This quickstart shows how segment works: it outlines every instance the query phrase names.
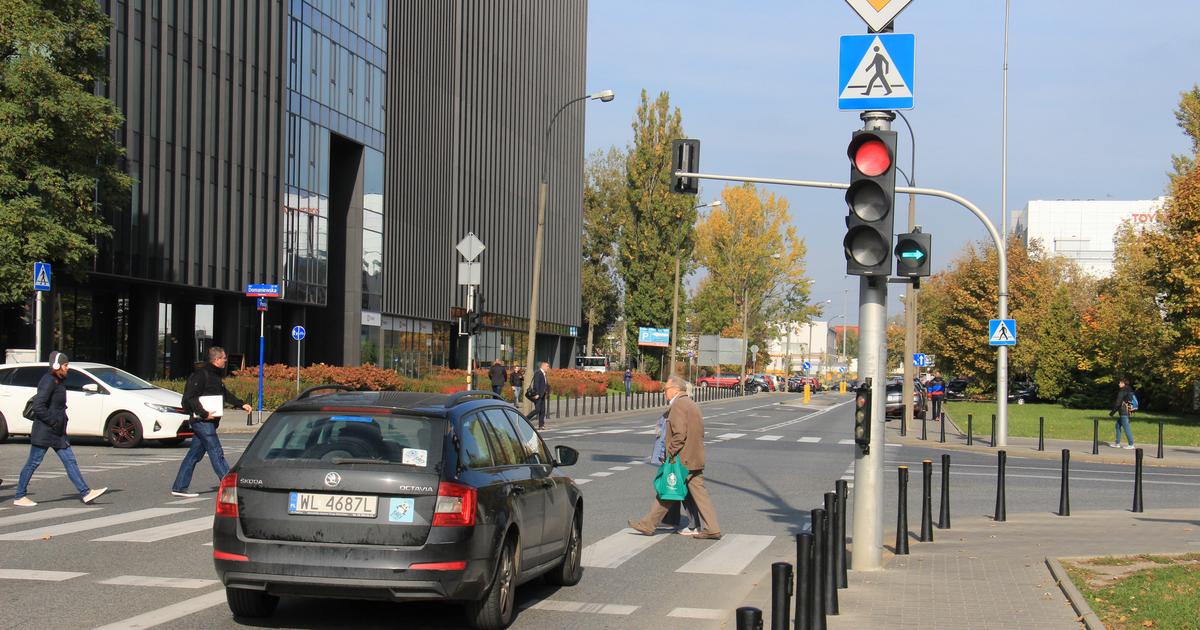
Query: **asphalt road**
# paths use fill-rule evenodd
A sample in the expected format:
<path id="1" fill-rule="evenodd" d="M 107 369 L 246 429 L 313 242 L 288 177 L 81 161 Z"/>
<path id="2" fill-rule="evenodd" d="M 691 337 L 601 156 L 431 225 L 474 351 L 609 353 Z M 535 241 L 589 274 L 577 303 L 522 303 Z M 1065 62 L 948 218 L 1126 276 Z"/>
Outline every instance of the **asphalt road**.
<path id="1" fill-rule="evenodd" d="M 661 410 L 552 423 L 544 435 L 550 444 L 568 444 L 582 451 L 579 463 L 569 470 L 582 486 L 585 499 L 585 571 L 582 583 L 572 588 L 550 588 L 535 582 L 519 589 L 516 628 L 729 628 L 732 612 L 769 573 L 770 562 L 793 559 L 792 535 L 807 526 L 807 514 L 852 466 L 856 448 L 850 442 L 849 397 L 821 393 L 805 406 L 797 395 L 773 394 L 704 404 L 709 460 L 706 478 L 726 538 L 706 542 L 668 533 L 648 538 L 625 533 L 627 519 L 637 518 L 650 506 L 653 467 L 644 463 L 653 440 L 653 424 Z M 12 490 L 28 449 L 27 440 L 0 445 L 0 576 L 7 604 L 0 611 L 0 627 L 231 628 L 246 626 L 297 628 L 462 628 L 461 608 L 446 604 L 408 604 L 284 598 L 275 616 L 263 623 L 232 619 L 212 568 L 209 527 L 216 481 L 206 461 L 198 466 L 193 489 L 204 493 L 199 500 L 179 500 L 168 491 L 184 449 L 155 447 L 120 452 L 95 443 L 74 447 L 89 484 L 113 488 L 91 507 L 80 504 L 56 459 L 48 456 L 30 490 L 40 506 L 27 510 L 11 506 Z M 951 477 L 953 514 L 990 514 L 995 497 L 995 455 L 954 453 Z M 1128 508 L 1133 495 L 1129 466 L 1076 465 L 1072 485 L 1072 510 Z M 1009 457 L 1008 512 L 1056 510 L 1058 503 L 1058 465 L 1052 462 Z M 909 523 L 914 530 L 920 525 L 920 460 L 941 457 L 935 449 L 890 445 L 886 450 L 885 518 L 889 528 L 895 521 L 895 465 L 906 462 L 911 468 Z M 1200 471 L 1157 467 L 1146 475 L 1146 508 L 1195 506 Z M 232 461 L 250 436 L 222 436 Z"/>

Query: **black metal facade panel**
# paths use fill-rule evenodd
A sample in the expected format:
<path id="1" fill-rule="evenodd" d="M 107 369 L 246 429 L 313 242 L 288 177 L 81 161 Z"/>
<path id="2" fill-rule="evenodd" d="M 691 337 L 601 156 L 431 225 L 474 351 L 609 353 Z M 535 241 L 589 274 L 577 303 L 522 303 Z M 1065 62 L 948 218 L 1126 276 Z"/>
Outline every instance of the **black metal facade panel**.
<path id="1" fill-rule="evenodd" d="M 234 2 L 227 0 L 101 0 L 111 19 L 109 76 L 104 91 L 127 117 L 121 138 L 127 151 L 126 166 L 135 183 L 128 206 L 105 209 L 115 233 L 101 245 L 94 270 L 131 278 L 212 290 L 241 292 L 248 282 L 273 282 L 280 276 L 280 176 L 285 4 L 280 0 Z"/>
<path id="2" fill-rule="evenodd" d="M 526 318 L 530 296 L 538 180 L 542 158 L 546 160 L 549 185 L 539 320 L 566 325 L 580 324 L 580 258 L 584 115 L 587 101 L 573 104 L 558 117 L 547 145 L 543 146 L 547 125 L 559 106 L 586 93 L 586 0 L 477 0 L 453 2 L 393 2 L 389 68 L 388 174 L 385 246 L 388 278 L 384 297 L 385 313 L 447 321 L 452 307 L 465 307 L 465 291 L 458 288 L 455 243 L 471 231 L 484 242 L 482 287 L 487 312 Z"/>

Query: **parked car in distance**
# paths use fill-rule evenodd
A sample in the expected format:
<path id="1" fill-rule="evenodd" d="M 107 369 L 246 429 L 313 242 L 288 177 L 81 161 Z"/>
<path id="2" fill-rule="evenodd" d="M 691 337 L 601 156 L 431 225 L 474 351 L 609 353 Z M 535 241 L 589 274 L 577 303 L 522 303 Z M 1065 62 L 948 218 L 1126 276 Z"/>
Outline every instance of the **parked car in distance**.
<path id="1" fill-rule="evenodd" d="M 559 469 L 576 463 L 578 451 L 558 445 L 552 454 L 532 425 L 511 405 L 490 392 L 470 391 L 449 395 L 402 392 L 319 391 L 350 389 L 343 386 L 313 387 L 279 408 L 254 436 L 239 461 L 219 485 L 213 529 L 213 555 L 216 572 L 225 587 L 229 608 L 236 617 L 270 617 L 281 595 L 406 602 L 428 600 L 461 602 L 468 624 L 477 628 L 505 628 L 514 618 L 517 586 L 539 577 L 555 586 L 573 586 L 581 580 L 583 501 L 578 485 Z"/>
<path id="2" fill-rule="evenodd" d="M 895 380 L 887 384 L 886 389 L 887 397 L 885 418 L 903 417 L 903 403 L 901 402 L 903 393 L 903 380 Z M 927 404 L 926 389 L 914 378 L 914 391 L 912 405 L 914 418 L 926 419 Z"/>
<path id="3" fill-rule="evenodd" d="M 138 446 L 146 440 L 155 440 L 172 445 L 180 443 L 192 435 L 188 416 L 181 407 L 182 394 L 155 386 L 125 371 L 104 364 L 87 362 L 70 362 L 66 380 L 68 416 L 67 435 L 73 437 L 102 437 L 116 448 L 130 448 Z M 35 395 L 38 382 L 49 370 L 48 363 L 0 364 L 0 443 L 13 435 L 30 435 L 33 422 L 23 417 L 24 405 Z"/>
<path id="4" fill-rule="evenodd" d="M 715 375 L 707 375 L 696 378 L 694 386 L 701 387 L 735 388 L 740 384 L 740 376 L 737 374 L 717 374 Z"/>
<path id="5" fill-rule="evenodd" d="M 1037 384 L 1031 381 L 1018 381 L 1010 384 L 1008 391 L 1008 401 L 1023 404 L 1036 401 L 1038 397 L 1038 388 Z"/>
<path id="6" fill-rule="evenodd" d="M 746 391 L 749 393 L 763 393 L 772 391 L 772 386 L 770 382 L 761 375 L 753 374 L 748 374 L 746 381 Z"/>
<path id="7" fill-rule="evenodd" d="M 965 400 L 967 387 L 973 380 L 965 377 L 955 377 L 946 382 L 946 400 Z"/>

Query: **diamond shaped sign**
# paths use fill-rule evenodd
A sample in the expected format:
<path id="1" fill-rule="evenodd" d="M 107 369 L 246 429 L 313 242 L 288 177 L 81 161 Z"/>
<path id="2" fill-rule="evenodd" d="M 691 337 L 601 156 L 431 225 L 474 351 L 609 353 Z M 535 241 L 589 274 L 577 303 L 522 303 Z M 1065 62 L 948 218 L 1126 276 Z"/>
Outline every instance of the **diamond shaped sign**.
<path id="1" fill-rule="evenodd" d="M 896 17 L 913 0 L 845 0 L 867 24 L 871 32 L 878 32 Z"/>
<path id="2" fill-rule="evenodd" d="M 457 251 L 469 262 L 473 261 L 487 248 L 473 233 L 469 232 L 456 246 Z"/>

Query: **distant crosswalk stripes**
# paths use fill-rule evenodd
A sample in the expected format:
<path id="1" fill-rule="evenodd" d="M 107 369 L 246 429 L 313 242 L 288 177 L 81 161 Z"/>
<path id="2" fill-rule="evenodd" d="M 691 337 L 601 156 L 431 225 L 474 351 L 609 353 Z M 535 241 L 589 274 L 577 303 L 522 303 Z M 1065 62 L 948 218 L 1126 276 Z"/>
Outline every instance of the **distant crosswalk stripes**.
<path id="1" fill-rule="evenodd" d="M 633 557 L 669 537 L 668 535 L 652 536 L 642 536 L 630 528 L 625 528 L 601 540 L 586 546 L 583 551 L 581 564 L 586 567 L 605 568 L 617 568 Z"/>
<path id="2" fill-rule="evenodd" d="M 4 527 L 32 522 L 68 517 L 79 516 L 91 512 L 97 511 L 103 508 L 83 507 L 79 508 L 51 508 L 22 513 L 14 514 L 10 516 L 0 517 L 0 527 Z"/>

